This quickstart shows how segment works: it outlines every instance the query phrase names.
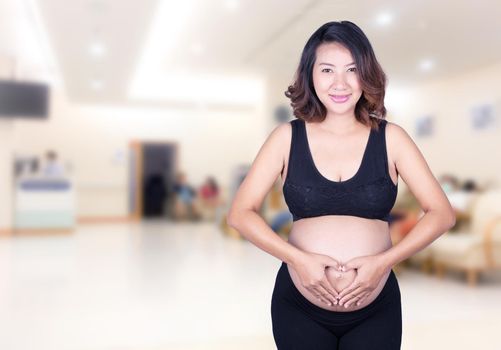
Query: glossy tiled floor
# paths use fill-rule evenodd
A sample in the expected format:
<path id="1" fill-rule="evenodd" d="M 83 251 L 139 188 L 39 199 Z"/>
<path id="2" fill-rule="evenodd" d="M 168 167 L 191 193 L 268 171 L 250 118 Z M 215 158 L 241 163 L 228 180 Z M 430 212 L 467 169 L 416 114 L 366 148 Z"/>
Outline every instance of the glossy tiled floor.
<path id="1" fill-rule="evenodd" d="M 157 221 L 137 224 L 84 225 L 73 234 L 37 237 L 31 236 L 0 238 L 0 350 L 34 349 L 123 350 L 275 349 L 271 331 L 269 306 L 275 275 L 281 262 L 247 242 L 228 238 L 211 223 L 179 225 Z M 501 350 L 501 279 L 499 275 L 483 275 L 477 288 L 467 287 L 461 275 L 451 274 L 443 281 L 406 268 L 398 276 L 402 295 L 404 323 L 403 346 L 404 350 L 464 349 Z"/>

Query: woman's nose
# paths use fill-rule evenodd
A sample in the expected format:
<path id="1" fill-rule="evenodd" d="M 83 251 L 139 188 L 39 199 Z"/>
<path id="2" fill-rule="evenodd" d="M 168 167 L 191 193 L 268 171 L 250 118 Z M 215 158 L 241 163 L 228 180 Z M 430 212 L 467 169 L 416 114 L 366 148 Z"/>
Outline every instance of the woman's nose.
<path id="1" fill-rule="evenodd" d="M 341 90 L 346 88 L 346 81 L 344 75 L 335 75 L 333 79 L 332 86 L 333 89 L 336 90 Z"/>

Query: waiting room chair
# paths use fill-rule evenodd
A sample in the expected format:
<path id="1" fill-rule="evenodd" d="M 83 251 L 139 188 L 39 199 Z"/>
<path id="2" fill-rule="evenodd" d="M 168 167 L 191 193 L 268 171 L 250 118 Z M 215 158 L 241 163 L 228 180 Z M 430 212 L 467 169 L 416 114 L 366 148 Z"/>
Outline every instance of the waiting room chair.
<path id="1" fill-rule="evenodd" d="M 466 272 L 468 284 L 472 286 L 476 285 L 479 273 L 490 270 L 501 269 L 501 190 L 490 190 L 478 195 L 472 205 L 472 219 L 469 231 L 448 232 L 442 235 L 430 245 L 434 266 L 439 277 L 443 277 L 445 273 L 446 268 L 458 269 Z"/>

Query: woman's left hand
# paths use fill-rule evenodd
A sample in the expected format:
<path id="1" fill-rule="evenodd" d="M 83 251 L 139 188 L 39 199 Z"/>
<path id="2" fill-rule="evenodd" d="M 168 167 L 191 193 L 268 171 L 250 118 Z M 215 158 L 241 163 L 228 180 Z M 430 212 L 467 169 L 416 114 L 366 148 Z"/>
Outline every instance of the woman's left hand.
<path id="1" fill-rule="evenodd" d="M 355 269 L 357 272 L 356 276 L 352 283 L 340 292 L 338 296 L 339 300 L 338 304 L 347 308 L 355 302 L 360 305 L 364 298 L 365 298 L 377 287 L 383 276 L 390 268 L 384 261 L 380 255 L 368 255 L 354 258 L 343 264 L 345 272 L 351 269 Z"/>

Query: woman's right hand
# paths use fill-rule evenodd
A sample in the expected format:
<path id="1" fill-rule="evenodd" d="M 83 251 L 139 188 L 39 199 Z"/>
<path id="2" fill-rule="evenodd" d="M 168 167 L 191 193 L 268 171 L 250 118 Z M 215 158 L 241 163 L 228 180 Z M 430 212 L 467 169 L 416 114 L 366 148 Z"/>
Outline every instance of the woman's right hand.
<path id="1" fill-rule="evenodd" d="M 328 280 L 325 272 L 326 268 L 333 268 L 340 271 L 341 265 L 337 260 L 329 256 L 321 254 L 306 252 L 302 252 L 301 255 L 296 258 L 292 266 L 300 278 L 302 286 L 312 293 L 316 297 L 330 306 L 337 305 L 338 301 L 337 298 L 339 294 L 333 287 Z"/>

